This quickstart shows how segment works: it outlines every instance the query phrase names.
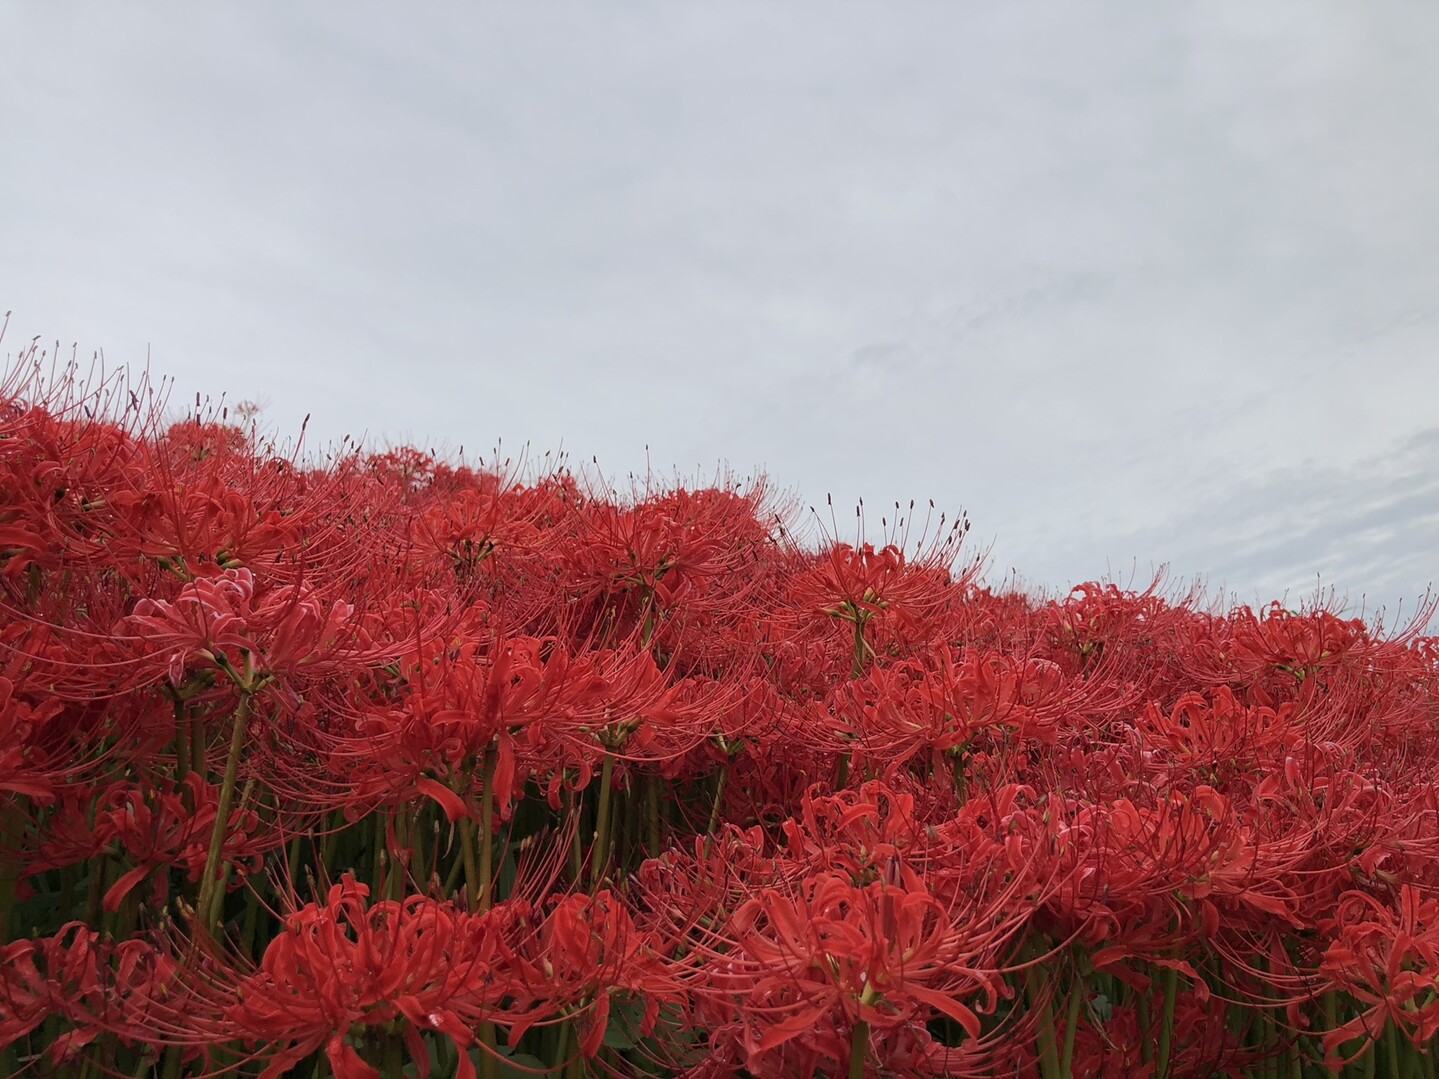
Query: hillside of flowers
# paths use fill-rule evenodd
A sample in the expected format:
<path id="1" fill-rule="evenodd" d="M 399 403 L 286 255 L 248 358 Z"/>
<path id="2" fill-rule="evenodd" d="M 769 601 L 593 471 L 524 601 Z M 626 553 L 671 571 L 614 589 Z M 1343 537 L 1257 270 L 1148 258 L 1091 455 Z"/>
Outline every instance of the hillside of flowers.
<path id="1" fill-rule="evenodd" d="M 419 451 L 283 453 L 222 413 L 166 421 L 151 395 L 18 367 L 0 397 L 0 1075 L 508 1079 L 539 1075 L 766 1079 L 1434 1076 L 1439 1014 L 1439 640 L 1314 609 L 1220 609 L 1188 597 L 1089 583 L 1058 599 L 990 589 L 964 546 L 966 526 L 914 508 L 881 519 L 886 542 L 840 541 L 758 481 L 611 488 L 563 468 L 465 467 Z"/>

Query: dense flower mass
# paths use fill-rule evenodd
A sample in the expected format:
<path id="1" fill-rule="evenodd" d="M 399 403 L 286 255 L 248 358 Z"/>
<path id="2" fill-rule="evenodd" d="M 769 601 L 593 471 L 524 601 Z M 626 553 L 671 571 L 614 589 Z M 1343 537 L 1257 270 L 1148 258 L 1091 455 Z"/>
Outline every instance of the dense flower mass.
<path id="1" fill-rule="evenodd" d="M 213 415 L 166 424 L 148 398 L 18 368 L 0 398 L 0 1074 L 512 1079 L 523 1075 L 784 1079 L 1434 1075 L 1439 1002 L 1439 639 L 1422 635 L 1426 616 L 1395 632 L 1319 607 L 1221 610 L 1189 596 L 1090 582 L 1060 597 L 991 591 L 961 554 L 968 523 L 885 518 L 883 538 L 800 542 L 797 515 L 760 480 L 616 491 L 557 465 L 544 474 L 457 465 L 411 450 L 302 460 Z"/>

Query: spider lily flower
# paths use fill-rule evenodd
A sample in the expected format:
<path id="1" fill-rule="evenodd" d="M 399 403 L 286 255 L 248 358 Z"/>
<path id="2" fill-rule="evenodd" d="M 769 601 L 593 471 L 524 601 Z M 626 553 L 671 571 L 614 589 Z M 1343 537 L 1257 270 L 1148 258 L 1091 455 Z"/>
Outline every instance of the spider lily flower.
<path id="1" fill-rule="evenodd" d="M 107 977 L 105 948 L 98 933 L 78 922 L 69 922 L 51 937 L 10 942 L 0 948 L 0 1048 L 9 1047 L 32 1032 L 53 1015 L 70 1019 L 70 1026 L 46 1050 L 53 1064 L 69 1060 L 104 1031 L 104 1025 L 94 1018 L 106 1014 Z"/>
<path id="2" fill-rule="evenodd" d="M 647 1037 L 653 1030 L 662 1005 L 683 1000 L 660 951 L 657 937 L 638 928 L 625 904 L 613 892 L 602 890 L 592 895 L 570 894 L 559 899 L 520 950 L 524 961 L 514 967 L 519 974 L 515 997 L 526 1008 L 523 1018 L 507 1018 L 512 1043 L 542 1016 L 572 1018 L 577 1024 L 580 1055 L 591 1060 L 599 1053 L 616 997 L 628 997 L 644 1003 L 636 1034 Z"/>
<path id="3" fill-rule="evenodd" d="M 45 747 L 46 726 L 63 710 L 63 702 L 52 697 L 39 702 L 23 699 L 29 695 L 18 692 L 13 678 L 0 676 L 0 809 L 16 795 L 26 796 L 41 805 L 54 801 L 57 769 Z"/>
<path id="4" fill-rule="evenodd" d="M 1403 884 L 1393 905 L 1382 903 L 1373 896 L 1354 890 L 1343 895 L 1332 922 L 1333 940 L 1322 957 L 1321 972 L 1336 987 L 1348 992 L 1363 1009 L 1352 1020 L 1326 1033 L 1323 1040 L 1327 1066 L 1336 1070 L 1345 1063 L 1341 1047 L 1352 1038 L 1372 1043 L 1390 1022 L 1420 1050 L 1439 1032 L 1439 899 L 1425 898 L 1417 886 Z"/>
<path id="5" fill-rule="evenodd" d="M 337 599 L 329 600 L 305 585 L 283 585 L 257 594 L 257 581 L 248 567 L 186 582 L 173 600 L 142 599 L 115 630 L 133 639 L 138 662 L 157 677 L 164 674 L 175 687 L 184 684 L 188 669 L 211 667 L 236 680 L 243 689 L 254 690 L 263 680 L 305 669 L 311 674 L 341 668 L 372 652 L 349 638 L 355 606 Z"/>
<path id="6" fill-rule="evenodd" d="M 430 1059 L 421 1033 L 436 1032 L 453 1040 L 459 1052 L 459 1079 L 476 1079 L 469 1052 L 477 1022 L 502 1016 L 501 1002 L 513 992 L 513 978 L 506 968 L 505 926 L 518 912 L 503 904 L 484 914 L 473 914 L 450 903 L 420 896 L 368 904 L 369 889 L 348 876 L 330 888 L 324 903 L 310 903 L 290 914 L 252 974 L 237 980 L 224 1019 L 235 1035 L 252 1044 L 264 1044 L 269 1060 L 262 1079 L 277 1079 L 308 1054 L 322 1048 L 337 1079 L 378 1079 L 379 1072 L 360 1052 L 387 1038 L 400 1037 L 423 1076 L 428 1074 Z"/>
<path id="7" fill-rule="evenodd" d="M 819 873 L 785 887 L 764 887 L 732 913 L 724 932 L 734 946 L 715 976 L 713 991 L 734 999 L 748 1059 L 755 1061 L 826 1022 L 846 1029 L 862 1023 L 869 1029 L 886 1029 L 943 1016 L 953 1020 L 972 1038 L 980 1037 L 979 1011 L 994 1007 L 997 979 L 985 970 L 987 947 L 975 948 L 973 935 L 956 927 L 947 909 L 928 893 L 918 875 L 901 867 L 898 884 L 878 881 L 859 887 L 840 874 Z"/>

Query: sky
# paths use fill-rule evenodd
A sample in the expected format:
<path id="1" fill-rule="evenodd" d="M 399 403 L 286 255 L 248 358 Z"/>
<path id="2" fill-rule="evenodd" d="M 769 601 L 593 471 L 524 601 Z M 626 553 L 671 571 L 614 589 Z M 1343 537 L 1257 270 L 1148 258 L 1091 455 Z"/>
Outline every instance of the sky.
<path id="1" fill-rule="evenodd" d="M 694 478 L 761 470 L 804 505 L 865 506 L 867 520 L 913 498 L 968 517 L 990 579 L 1060 592 L 1089 579 L 1146 585 L 1156 568 L 1239 603 L 1302 602 L 1332 591 L 1346 612 L 1401 622 L 1439 576 L 1439 83 L 1439 8 L 1426 2 L 1037 2 L 454 4 L 239 2 L 118 4 L 20 0 L 0 5 L 0 310 L 13 312 L 0 354 L 10 364 L 32 339 L 171 380 L 171 400 L 258 400 L 271 430 L 322 447 L 344 436 L 477 455 L 561 450 L 619 480 L 633 471 Z"/>

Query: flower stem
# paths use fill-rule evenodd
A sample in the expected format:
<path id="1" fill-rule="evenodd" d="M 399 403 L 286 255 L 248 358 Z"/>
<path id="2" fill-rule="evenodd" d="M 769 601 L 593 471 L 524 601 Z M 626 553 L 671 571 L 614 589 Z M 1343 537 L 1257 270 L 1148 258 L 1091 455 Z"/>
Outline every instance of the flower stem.
<path id="1" fill-rule="evenodd" d="M 716 787 L 706 831 L 711 838 L 718 827 L 721 815 L 723 798 L 727 784 L 729 770 L 727 766 L 720 772 Z"/>
<path id="2" fill-rule="evenodd" d="M 1384 1037 L 1389 1076 L 1389 1079 L 1401 1079 L 1402 1072 L 1400 1063 L 1401 1049 L 1400 1039 L 1396 1025 L 1391 1021 L 1387 1026 L 1383 1036 Z"/>
<path id="3" fill-rule="evenodd" d="M 658 857 L 660 853 L 660 823 L 661 777 L 657 774 L 651 774 L 647 779 L 647 856 Z"/>
<path id="4" fill-rule="evenodd" d="M 196 906 L 196 913 L 206 931 L 213 930 L 215 923 L 214 896 L 231 806 L 233 802 L 240 759 L 250 716 L 251 694 L 245 691 L 241 696 L 235 712 L 226 767 L 219 794 L 214 824 Z"/>
<path id="5" fill-rule="evenodd" d="M 1065 1027 L 1059 1062 L 1059 1074 L 1066 1079 L 1072 1075 L 1072 1065 L 1080 1008 L 1085 996 L 1085 983 L 1080 977 L 1076 976 L 1070 987 L 1065 1019 Z"/>
<path id="6" fill-rule="evenodd" d="M 868 1051 L 869 1025 L 867 1021 L 860 1019 L 854 1022 L 851 1042 L 848 1073 L 848 1079 L 864 1079 L 866 1059 Z"/>
<path id="7" fill-rule="evenodd" d="M 1158 1042 L 1156 1076 L 1160 1079 L 1167 1079 L 1171 1072 L 1171 1057 L 1178 978 L 1178 971 L 1173 968 L 1167 968 L 1164 975 L 1164 995 L 1162 1016 Z"/>
<path id="8" fill-rule="evenodd" d="M 496 752 L 491 747 L 485 754 L 482 779 L 483 785 L 480 804 L 479 845 L 479 881 L 478 910 L 484 911 L 490 910 L 491 898 L 493 843 L 493 813 L 494 809 L 493 784 L 496 765 Z"/>
<path id="9" fill-rule="evenodd" d="M 187 705 L 178 695 L 173 695 L 173 707 L 175 732 L 176 780 L 183 785 L 191 768 L 191 722 Z"/>
<path id="10" fill-rule="evenodd" d="M 1025 971 L 1025 988 L 1031 1009 L 1041 1009 L 1041 1014 L 1037 1045 L 1039 1056 L 1040 1073 L 1043 1079 L 1061 1079 L 1055 1035 L 1055 1028 L 1052 996 L 1046 993 L 1043 982 L 1043 973 L 1038 965 L 1031 965 Z"/>
<path id="11" fill-rule="evenodd" d="M 608 862 L 608 853 L 611 793 L 614 759 L 612 755 L 606 753 L 602 767 L 599 787 L 597 817 L 594 846 L 591 852 L 592 859 L 590 868 L 591 892 L 597 890 Z"/>
<path id="12" fill-rule="evenodd" d="M 387 1034 L 384 1046 L 381 1073 L 382 1079 L 403 1079 L 404 1046 L 402 1036 L 397 1032 Z"/>
<path id="13" fill-rule="evenodd" d="M 481 793 L 479 835 L 479 881 L 478 908 L 481 912 L 488 912 L 491 908 L 493 840 L 492 836 L 494 803 L 493 783 L 496 766 L 496 750 L 492 747 L 486 751 L 483 767 L 483 788 Z M 479 1079 L 495 1079 L 495 1050 L 497 1043 L 496 1027 L 492 1021 L 480 1022 L 477 1032 L 480 1041 L 487 1050 L 481 1054 Z"/>
<path id="14" fill-rule="evenodd" d="M 476 831 L 473 819 L 465 816 L 459 822 L 461 845 L 461 855 L 466 883 L 466 898 L 468 907 L 472 912 L 475 910 L 480 892 L 480 878 L 476 856 Z"/>

